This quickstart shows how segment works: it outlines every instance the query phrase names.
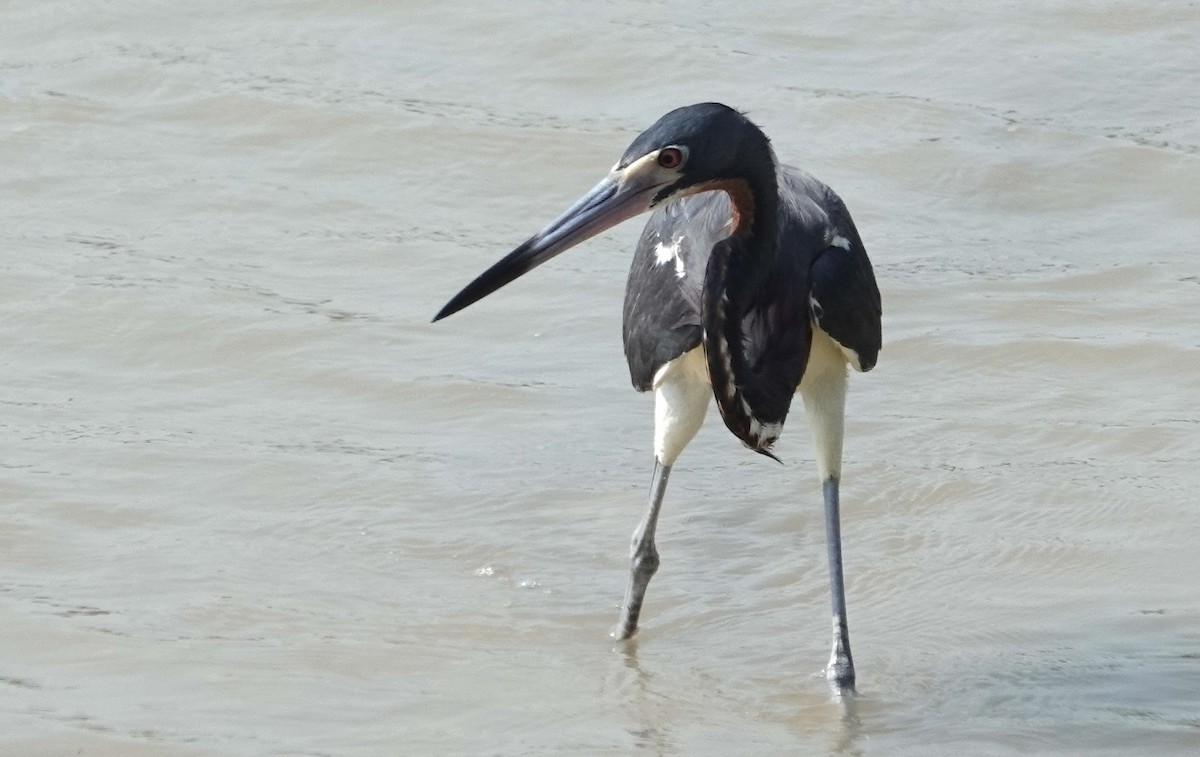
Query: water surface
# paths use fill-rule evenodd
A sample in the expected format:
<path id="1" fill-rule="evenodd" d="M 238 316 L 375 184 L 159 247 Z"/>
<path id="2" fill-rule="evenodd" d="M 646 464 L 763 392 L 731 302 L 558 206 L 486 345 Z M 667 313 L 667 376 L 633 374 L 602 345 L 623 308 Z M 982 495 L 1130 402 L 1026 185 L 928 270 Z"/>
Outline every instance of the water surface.
<path id="1" fill-rule="evenodd" d="M 775 3 L 408 3 L 82 3 L 75 0 L 0 6 L 0 734 L 0 752 L 17 755 L 740 754 L 1194 754 L 1200 751 L 1200 324 L 1200 83 L 1195 58 L 1200 9 L 1183 3 L 814 4 L 801 11 Z M 877 370 L 852 381 L 843 503 L 851 626 L 862 694 L 850 709 L 833 702 L 819 672 L 828 655 L 827 593 L 819 487 L 800 413 L 777 448 L 785 467 L 744 451 L 713 417 L 675 469 L 659 534 L 661 559 L 637 642 L 626 649 L 607 639 L 624 586 L 629 534 L 641 515 L 650 472 L 651 400 L 630 390 L 618 333 L 621 295 L 637 223 L 614 230 L 445 323 L 427 323 L 448 296 L 593 184 L 637 133 L 670 107 L 713 98 L 749 110 L 785 160 L 805 166 L 838 189 L 853 210 L 883 288 L 885 345 Z"/>

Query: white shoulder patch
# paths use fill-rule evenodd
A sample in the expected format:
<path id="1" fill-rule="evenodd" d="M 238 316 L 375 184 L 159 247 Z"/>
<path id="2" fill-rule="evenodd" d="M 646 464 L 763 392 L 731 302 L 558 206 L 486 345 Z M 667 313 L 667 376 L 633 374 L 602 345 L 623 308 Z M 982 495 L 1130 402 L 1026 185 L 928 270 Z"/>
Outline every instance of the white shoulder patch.
<path id="1" fill-rule="evenodd" d="M 657 265 L 665 265 L 673 260 L 674 264 L 676 277 L 681 279 L 685 277 L 685 271 L 684 262 L 680 253 L 680 247 L 683 237 L 681 236 L 675 236 L 670 245 L 660 241 L 655 250 L 655 257 Z"/>

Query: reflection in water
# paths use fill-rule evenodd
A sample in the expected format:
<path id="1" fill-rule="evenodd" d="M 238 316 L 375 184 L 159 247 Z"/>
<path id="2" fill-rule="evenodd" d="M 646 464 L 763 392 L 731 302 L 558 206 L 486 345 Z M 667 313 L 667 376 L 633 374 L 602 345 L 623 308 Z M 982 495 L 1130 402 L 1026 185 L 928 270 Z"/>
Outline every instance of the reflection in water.
<path id="1" fill-rule="evenodd" d="M 705 721 L 712 715 L 694 714 L 687 702 L 715 696 L 721 709 L 733 710 L 752 707 L 766 693 L 756 687 L 740 693 L 730 681 L 698 683 L 667 689 L 665 683 L 655 686 L 655 676 L 640 659 L 637 637 L 614 645 L 613 650 L 620 658 L 620 666 L 612 668 L 618 680 L 611 694 L 625 718 L 627 732 L 640 753 L 659 755 L 696 754 L 695 731 L 708 727 L 718 733 L 701 740 L 701 753 L 754 753 L 753 745 L 759 743 L 753 734 L 738 732 L 724 733 L 719 719 Z M 861 710 L 864 700 L 860 694 L 842 694 L 837 686 L 827 688 L 828 696 L 821 696 L 822 686 L 807 678 L 792 679 L 797 688 L 779 704 L 776 716 L 780 722 L 787 723 L 798 739 L 807 742 L 820 734 L 828 734 L 828 754 L 856 757 L 864 753 L 860 742 L 865 732 Z M 732 747 L 732 752 L 719 746 L 728 742 Z M 671 656 L 668 650 L 659 662 Z"/>
<path id="2" fill-rule="evenodd" d="M 863 731 L 862 722 L 858 711 L 859 703 L 859 695 L 855 693 L 843 693 L 835 686 L 833 690 L 833 696 L 840 709 L 840 716 L 833 731 L 830 754 L 858 757 L 862 754 L 862 750 L 858 743 Z"/>
<path id="3" fill-rule="evenodd" d="M 651 690 L 652 676 L 643 668 L 638 658 L 638 637 L 615 643 L 614 651 L 622 657 L 624 670 L 630 675 L 621 690 L 623 709 L 629 722 L 629 732 L 639 751 L 656 755 L 679 754 L 680 750 L 671 738 L 670 718 L 662 717 L 662 697 Z"/>

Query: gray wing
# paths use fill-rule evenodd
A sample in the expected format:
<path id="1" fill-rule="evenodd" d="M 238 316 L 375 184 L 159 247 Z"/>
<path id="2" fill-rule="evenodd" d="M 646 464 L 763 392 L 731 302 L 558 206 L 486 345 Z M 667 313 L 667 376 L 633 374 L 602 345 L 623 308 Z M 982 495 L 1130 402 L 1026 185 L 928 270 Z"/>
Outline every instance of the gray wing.
<path id="1" fill-rule="evenodd" d="M 633 385 L 639 392 L 651 389 L 655 373 L 664 364 L 699 345 L 702 333 L 700 309 L 705 270 L 713 245 L 728 234 L 726 226 L 730 220 L 729 200 L 723 192 L 708 192 L 688 197 L 658 210 L 651 217 L 637 245 L 627 284 L 623 313 L 623 342 Z"/>
<path id="2" fill-rule="evenodd" d="M 855 368 L 860 371 L 868 371 L 875 366 L 881 346 L 881 300 L 871 264 L 853 221 L 843 201 L 830 189 L 821 185 L 824 191 L 821 204 L 828 217 L 829 225 L 826 243 L 812 261 L 810 269 L 810 300 L 813 316 L 818 326 L 839 344 Z"/>

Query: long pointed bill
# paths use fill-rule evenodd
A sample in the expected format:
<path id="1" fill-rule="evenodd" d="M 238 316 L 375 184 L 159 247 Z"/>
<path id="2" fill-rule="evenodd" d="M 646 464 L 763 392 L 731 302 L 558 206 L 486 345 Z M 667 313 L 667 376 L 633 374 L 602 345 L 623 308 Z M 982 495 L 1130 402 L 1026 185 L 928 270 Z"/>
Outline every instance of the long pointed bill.
<path id="1" fill-rule="evenodd" d="M 631 166 L 623 171 L 614 171 L 546 227 L 480 275 L 449 301 L 432 320 L 437 321 L 462 310 L 555 256 L 627 219 L 649 210 L 656 191 L 663 186 L 645 171 L 631 171 Z"/>

